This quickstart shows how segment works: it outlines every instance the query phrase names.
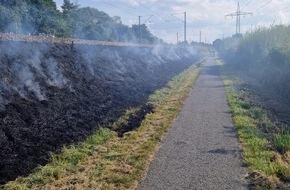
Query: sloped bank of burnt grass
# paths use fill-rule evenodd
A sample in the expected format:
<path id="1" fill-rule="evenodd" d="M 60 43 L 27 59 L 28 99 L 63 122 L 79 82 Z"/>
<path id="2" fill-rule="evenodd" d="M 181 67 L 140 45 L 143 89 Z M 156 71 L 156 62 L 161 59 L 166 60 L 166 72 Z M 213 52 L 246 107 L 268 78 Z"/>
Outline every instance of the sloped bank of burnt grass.
<path id="1" fill-rule="evenodd" d="M 125 47 L 82 45 L 75 44 L 73 49 L 70 45 L 3 41 L 0 44 L 0 92 L 0 169 L 0 185 L 19 176 L 29 174 L 35 167 L 47 163 L 50 153 L 59 151 L 65 145 L 75 143 L 83 140 L 94 132 L 98 126 L 112 123 L 123 114 L 126 109 L 144 104 L 151 93 L 163 86 L 174 76 L 190 66 L 199 58 L 187 49 L 180 49 L 172 46 L 164 47 L 141 47 L 137 48 Z"/>

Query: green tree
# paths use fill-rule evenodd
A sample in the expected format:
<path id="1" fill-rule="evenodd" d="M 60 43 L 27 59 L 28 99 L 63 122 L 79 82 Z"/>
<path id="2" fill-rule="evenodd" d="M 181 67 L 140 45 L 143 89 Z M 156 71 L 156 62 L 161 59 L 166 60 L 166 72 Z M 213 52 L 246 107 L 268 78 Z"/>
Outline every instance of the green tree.
<path id="1" fill-rule="evenodd" d="M 145 24 L 140 25 L 140 27 L 139 29 L 139 25 L 132 25 L 132 30 L 138 42 L 139 42 L 140 38 L 139 31 L 141 32 L 141 42 L 145 44 L 149 44 L 153 43 L 157 40 L 149 30 Z"/>
<path id="2" fill-rule="evenodd" d="M 64 0 L 63 3 L 64 4 L 60 7 L 62 8 L 63 16 L 67 18 L 68 17 L 69 17 L 71 13 L 79 8 L 79 5 L 75 4 L 76 3 L 71 3 L 70 0 Z"/>
<path id="3" fill-rule="evenodd" d="M 76 23 L 72 17 L 73 14 L 79 7 L 80 6 L 74 3 L 71 3 L 70 0 L 64 0 L 63 3 L 62 7 L 61 5 L 62 11 L 62 15 L 65 22 L 63 23 L 65 30 L 62 32 L 65 37 L 72 37 L 74 33 L 74 31 L 76 27 Z"/>
<path id="4" fill-rule="evenodd" d="M 74 37 L 79 38 L 83 38 L 93 40 L 108 40 L 109 37 L 112 32 L 112 28 L 110 25 L 113 21 L 113 19 L 107 14 L 94 8 L 87 7 L 85 8 L 81 8 L 77 10 L 72 14 L 72 18 L 75 22 L 76 26 L 74 33 Z"/>
<path id="5" fill-rule="evenodd" d="M 27 19 L 27 14 L 28 10 L 27 9 L 27 5 L 25 1 L 12 0 L 8 1 L 6 0 L 4 0 L 0 2 L 0 28 L 1 32 L 7 32 L 22 33 L 22 21 Z"/>
<path id="6" fill-rule="evenodd" d="M 30 33 L 42 33 L 55 35 L 62 36 L 61 31 L 64 31 L 59 27 L 62 27 L 61 22 L 61 13 L 57 9 L 55 2 L 52 0 L 2 0 L 0 3 L 0 11 L 1 9 L 0 16 L 0 28 L 1 32 L 10 32 L 27 34 Z"/>
<path id="7" fill-rule="evenodd" d="M 0 0 L 0 32 L 10 32 L 26 34 L 31 33 L 40 34 L 40 33 L 62 37 L 72 37 L 92 40 L 111 41 L 138 42 L 139 34 L 139 27 L 137 24 L 130 27 L 123 25 L 120 17 L 116 16 L 112 18 L 107 14 L 94 8 L 87 7 L 83 8 L 79 8 L 79 5 L 73 3 L 69 0 L 63 0 L 62 11 L 58 11 L 56 4 L 53 0 Z M 154 43 L 156 39 L 144 24 L 141 25 L 142 41 L 144 43 Z"/>
<path id="8" fill-rule="evenodd" d="M 31 6 L 30 9 L 30 13 L 33 18 L 35 18 L 34 22 L 35 30 L 37 33 L 41 33 L 59 36 L 63 36 L 58 32 L 61 31 L 59 27 L 60 27 L 59 23 L 61 22 L 61 14 L 57 9 L 55 2 L 52 0 L 26 0 L 29 1 Z"/>

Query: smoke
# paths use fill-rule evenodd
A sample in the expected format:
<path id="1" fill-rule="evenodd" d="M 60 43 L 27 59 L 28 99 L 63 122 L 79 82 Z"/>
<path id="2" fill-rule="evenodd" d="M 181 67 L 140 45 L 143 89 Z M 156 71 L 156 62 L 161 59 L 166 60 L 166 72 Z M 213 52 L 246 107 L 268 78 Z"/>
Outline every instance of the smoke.
<path id="1" fill-rule="evenodd" d="M 15 85 L 14 83 L 13 89 L 17 91 L 20 96 L 28 100 L 29 92 L 32 92 L 37 99 L 41 101 L 41 100 L 45 100 L 45 94 L 42 93 L 40 87 L 39 83 L 36 78 L 27 64 L 17 63 L 19 62 L 14 62 L 12 68 L 12 73 L 16 74 L 15 75 Z"/>
<path id="2" fill-rule="evenodd" d="M 161 57 L 162 52 L 164 49 L 162 46 L 158 45 L 156 45 L 152 50 L 152 55 L 156 57 L 159 62 L 159 63 L 164 62 L 164 60 L 162 56 Z M 158 64 L 157 62 L 156 64 Z"/>
<path id="3" fill-rule="evenodd" d="M 115 53 L 116 70 L 119 74 L 124 74 L 126 72 L 125 61 L 126 60 L 123 60 L 121 56 L 117 53 Z"/>
<path id="4" fill-rule="evenodd" d="M 45 65 L 44 66 L 46 69 L 48 76 L 47 74 L 48 81 L 47 79 L 47 84 L 51 86 L 55 86 L 61 88 L 65 87 L 65 86 L 67 83 L 68 82 L 66 78 L 65 79 L 60 68 L 59 67 L 58 63 L 53 58 L 49 58 L 49 59 L 45 61 Z"/>
<path id="5" fill-rule="evenodd" d="M 1 64 L 0 68 L 1 92 L 7 92 L 17 94 L 21 97 L 28 100 L 33 97 L 40 101 L 47 99 L 47 87 L 52 86 L 61 89 L 66 88 L 74 91 L 73 86 L 74 82 L 67 76 L 67 68 L 70 63 L 61 63 L 61 60 L 67 60 L 62 58 L 60 59 L 54 56 L 55 54 L 51 54 L 51 49 L 55 46 L 41 43 L 30 43 L 16 42 L 6 43 L 2 42 L 0 45 L 2 56 L 0 54 Z M 121 82 L 127 79 L 134 81 L 134 77 L 138 77 L 136 73 L 144 71 L 152 73 L 156 73 L 156 68 L 163 67 L 169 70 L 168 62 L 178 62 L 185 58 L 197 57 L 199 50 L 191 46 L 181 46 L 157 44 L 151 47 L 128 47 L 105 46 L 77 45 L 76 43 L 75 48 L 77 56 L 85 60 L 72 67 L 81 69 L 86 68 L 83 74 L 87 75 L 90 78 L 98 78 L 102 81 L 116 81 Z M 12 98 L 2 94 L 0 101 L 0 106 L 2 106 Z"/>
<path id="6" fill-rule="evenodd" d="M 26 44 L 21 42 L 2 42 L 0 45 L 1 50 L 1 54 L 0 59 L 1 59 L 0 86 L 2 95 L 0 101 L 0 107 L 3 108 L 4 104 L 10 101 L 14 97 L 10 95 L 6 95 L 12 93 L 20 96 L 25 99 L 30 99 L 33 97 L 40 101 L 46 100 L 46 90 L 47 86 L 54 86 L 59 88 L 63 88 L 67 87 L 72 90 L 72 86 L 68 84 L 68 79 L 65 78 L 61 66 L 55 58 L 50 55 L 49 50 L 49 46 L 40 43 L 35 47 L 36 44 L 30 43 Z"/>
<path id="7" fill-rule="evenodd" d="M 184 58 L 190 58 L 197 55 L 197 50 L 195 47 L 189 46 L 184 46 L 166 45 L 158 44 L 154 46 L 152 50 L 152 55 L 157 58 L 158 62 L 155 62 L 155 64 L 158 64 L 165 63 L 168 61 L 178 61 Z M 152 62 L 152 61 L 153 60 L 149 61 Z"/>

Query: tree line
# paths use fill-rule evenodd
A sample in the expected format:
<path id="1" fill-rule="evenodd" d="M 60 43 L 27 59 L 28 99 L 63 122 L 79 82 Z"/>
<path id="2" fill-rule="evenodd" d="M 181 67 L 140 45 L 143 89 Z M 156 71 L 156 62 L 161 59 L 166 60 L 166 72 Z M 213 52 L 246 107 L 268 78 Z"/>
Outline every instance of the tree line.
<path id="1" fill-rule="evenodd" d="M 90 7 L 81 7 L 77 4 L 73 3 L 69 0 L 64 0 L 60 10 L 57 9 L 56 3 L 52 0 L 0 0 L 0 32 L 5 33 L 27 34 L 38 35 L 49 35 L 58 37 L 75 38 L 91 40 L 129 42 L 139 42 L 139 28 L 141 31 L 142 43 L 150 44 L 155 42 L 158 40 L 148 29 L 145 24 L 140 25 L 132 25 L 131 27 L 123 24 L 120 17 L 117 16 L 111 17 L 106 13 L 98 10 L 98 9 Z"/>

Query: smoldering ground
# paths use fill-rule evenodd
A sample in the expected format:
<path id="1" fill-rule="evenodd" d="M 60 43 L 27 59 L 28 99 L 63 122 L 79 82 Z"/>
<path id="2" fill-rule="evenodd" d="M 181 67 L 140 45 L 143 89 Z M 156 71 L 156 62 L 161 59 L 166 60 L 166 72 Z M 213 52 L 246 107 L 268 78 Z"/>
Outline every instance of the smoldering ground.
<path id="1" fill-rule="evenodd" d="M 3 41 L 0 44 L 0 62 L 0 119 L 0 183 L 2 184 L 21 175 L 26 175 L 39 165 L 47 163 L 50 153 L 59 151 L 63 146 L 81 141 L 93 133 L 99 125 L 113 123 L 127 108 L 144 105 L 149 95 L 157 89 L 165 85 L 175 75 L 192 65 L 200 57 L 195 49 L 172 46 L 138 47 L 122 47 L 85 45 L 75 44 L 73 50 L 70 45 Z"/>

